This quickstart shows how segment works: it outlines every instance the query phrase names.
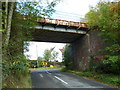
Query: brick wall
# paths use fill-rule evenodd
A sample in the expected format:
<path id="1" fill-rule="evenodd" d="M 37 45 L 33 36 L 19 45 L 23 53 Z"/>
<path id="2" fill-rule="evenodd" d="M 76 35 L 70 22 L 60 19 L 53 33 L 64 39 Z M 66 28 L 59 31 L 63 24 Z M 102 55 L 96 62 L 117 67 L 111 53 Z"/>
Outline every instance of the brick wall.
<path id="1" fill-rule="evenodd" d="M 89 68 L 90 56 L 93 55 L 94 55 L 94 59 L 91 61 L 95 64 L 101 63 L 99 62 L 102 60 L 103 54 L 102 54 L 98 51 L 106 46 L 102 43 L 102 39 L 99 35 L 100 32 L 98 31 L 89 31 L 87 34 L 80 37 L 72 43 L 71 42 L 72 54 L 74 66 L 74 69 L 79 70 L 88 70 Z"/>

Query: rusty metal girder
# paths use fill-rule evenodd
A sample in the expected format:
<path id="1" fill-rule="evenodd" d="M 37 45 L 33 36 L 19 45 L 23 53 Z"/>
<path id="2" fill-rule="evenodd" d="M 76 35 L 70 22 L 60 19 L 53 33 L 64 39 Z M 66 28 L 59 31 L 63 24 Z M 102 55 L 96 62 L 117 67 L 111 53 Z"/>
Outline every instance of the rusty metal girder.
<path id="1" fill-rule="evenodd" d="M 43 18 L 39 20 L 38 23 L 47 23 L 59 25 L 72 26 L 76 27 L 80 27 L 87 28 L 87 24 L 86 23 L 76 22 L 68 21 L 64 20 L 52 19 L 47 18 Z"/>

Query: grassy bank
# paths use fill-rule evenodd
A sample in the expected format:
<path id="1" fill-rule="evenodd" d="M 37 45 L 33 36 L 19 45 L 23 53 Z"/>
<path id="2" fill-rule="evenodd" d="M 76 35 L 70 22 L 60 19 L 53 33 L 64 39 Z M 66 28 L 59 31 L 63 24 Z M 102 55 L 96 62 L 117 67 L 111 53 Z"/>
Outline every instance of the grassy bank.
<path id="1" fill-rule="evenodd" d="M 11 76 L 7 77 L 3 80 L 3 88 L 31 88 L 32 86 L 30 75 L 25 76 L 21 75 L 20 76 L 19 78 L 15 76 Z"/>
<path id="2" fill-rule="evenodd" d="M 54 68 L 48 67 L 41 67 L 39 68 L 31 68 L 28 70 L 32 71 L 41 70 L 54 69 L 62 69 L 59 67 L 52 67 Z"/>
<path id="3" fill-rule="evenodd" d="M 108 74 L 104 74 L 93 72 L 81 72 L 70 70 L 62 69 L 62 71 L 72 73 L 80 76 L 89 78 L 90 79 L 98 81 L 103 83 L 108 84 L 115 87 L 119 87 L 120 89 L 120 76 L 118 75 Z"/>

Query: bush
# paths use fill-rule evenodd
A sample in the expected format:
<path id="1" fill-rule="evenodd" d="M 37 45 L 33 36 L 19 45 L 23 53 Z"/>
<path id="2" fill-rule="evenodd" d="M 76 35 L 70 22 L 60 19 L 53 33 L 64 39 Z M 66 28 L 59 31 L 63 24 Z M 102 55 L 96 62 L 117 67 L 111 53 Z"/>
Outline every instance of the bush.
<path id="1" fill-rule="evenodd" d="M 96 72 L 108 73 L 119 74 L 120 74 L 120 55 L 118 56 L 109 56 L 108 55 L 107 60 L 103 60 L 96 68 L 96 70 L 95 68 Z"/>
<path id="2" fill-rule="evenodd" d="M 25 83 L 23 84 L 27 83 L 25 84 L 29 83 L 21 78 L 25 77 L 26 77 L 26 78 L 30 76 L 28 76 L 29 72 L 29 63 L 25 56 L 23 55 L 18 55 L 20 56 L 10 57 L 10 56 L 5 58 L 2 63 L 3 63 L 2 72 L 3 70 L 3 87 L 8 88 L 13 87 L 11 88 L 16 88 L 18 86 L 19 88 L 19 84 Z M 12 58 L 11 59 L 11 60 L 8 59 Z M 27 80 L 29 80 L 28 78 Z"/>
<path id="3" fill-rule="evenodd" d="M 71 69 L 72 71 L 73 67 L 73 63 L 71 58 L 72 58 L 70 54 L 69 48 L 70 49 L 68 44 L 67 46 L 66 44 L 64 53 L 63 56 L 64 54 L 63 63 L 66 67 L 66 69 Z"/>

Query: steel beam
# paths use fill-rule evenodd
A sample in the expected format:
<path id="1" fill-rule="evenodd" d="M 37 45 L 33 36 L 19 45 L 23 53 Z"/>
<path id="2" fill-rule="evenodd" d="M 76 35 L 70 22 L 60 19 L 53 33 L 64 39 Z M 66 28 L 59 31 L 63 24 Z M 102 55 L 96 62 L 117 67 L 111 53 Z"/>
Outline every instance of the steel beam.
<path id="1" fill-rule="evenodd" d="M 83 30 L 79 30 L 76 28 L 69 28 L 56 26 L 55 27 L 50 25 L 39 25 L 34 27 L 36 28 L 34 29 L 47 30 L 59 32 L 66 32 L 71 33 L 82 34 L 86 34 L 88 32 Z"/>

